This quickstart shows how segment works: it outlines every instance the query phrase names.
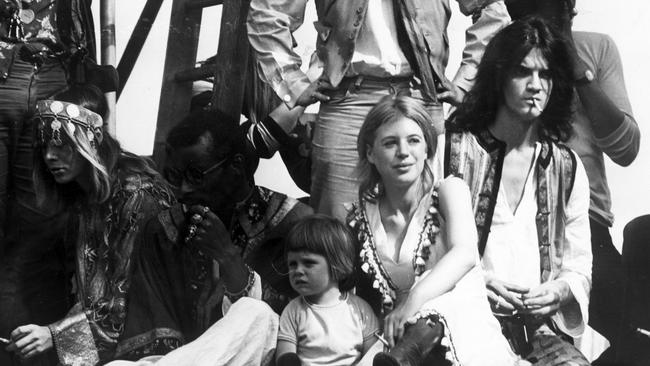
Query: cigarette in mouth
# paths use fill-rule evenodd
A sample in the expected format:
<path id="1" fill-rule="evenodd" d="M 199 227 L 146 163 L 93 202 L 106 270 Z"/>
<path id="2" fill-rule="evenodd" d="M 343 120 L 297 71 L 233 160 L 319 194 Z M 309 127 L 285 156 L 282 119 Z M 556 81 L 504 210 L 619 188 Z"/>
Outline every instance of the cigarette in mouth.
<path id="1" fill-rule="evenodd" d="M 8 339 L 0 337 L 0 343 L 10 344 L 8 343 L 12 342 Z"/>
<path id="2" fill-rule="evenodd" d="M 542 111 L 542 108 L 537 99 L 533 99 L 533 103 L 535 107 L 536 108 L 540 111 Z"/>

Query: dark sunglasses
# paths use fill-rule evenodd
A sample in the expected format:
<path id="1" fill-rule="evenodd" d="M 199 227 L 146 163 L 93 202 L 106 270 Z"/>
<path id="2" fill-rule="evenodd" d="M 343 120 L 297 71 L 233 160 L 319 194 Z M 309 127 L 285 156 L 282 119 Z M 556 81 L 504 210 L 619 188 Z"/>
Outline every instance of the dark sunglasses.
<path id="1" fill-rule="evenodd" d="M 191 166 L 183 171 L 178 170 L 174 169 L 166 169 L 165 176 L 169 183 L 177 187 L 181 186 L 183 182 L 195 186 L 201 185 L 206 175 L 214 171 L 229 160 L 225 158 L 204 170 L 199 169 Z"/>

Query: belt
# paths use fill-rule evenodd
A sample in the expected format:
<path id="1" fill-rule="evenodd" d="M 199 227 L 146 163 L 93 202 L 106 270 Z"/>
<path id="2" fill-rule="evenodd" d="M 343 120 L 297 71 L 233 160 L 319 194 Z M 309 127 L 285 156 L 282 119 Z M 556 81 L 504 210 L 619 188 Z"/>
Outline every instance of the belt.
<path id="1" fill-rule="evenodd" d="M 359 87 L 364 83 L 380 84 L 389 86 L 390 85 L 409 83 L 411 83 L 413 87 L 419 87 L 421 83 L 415 76 L 398 76 L 382 77 L 362 75 L 344 77 L 338 87 L 346 87 L 352 84 Z"/>

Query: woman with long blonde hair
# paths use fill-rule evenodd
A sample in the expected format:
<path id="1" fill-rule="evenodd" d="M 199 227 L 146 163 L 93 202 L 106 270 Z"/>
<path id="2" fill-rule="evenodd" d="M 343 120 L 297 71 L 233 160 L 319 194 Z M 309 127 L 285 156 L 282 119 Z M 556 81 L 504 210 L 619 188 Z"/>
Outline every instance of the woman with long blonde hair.
<path id="1" fill-rule="evenodd" d="M 146 222 L 172 203 L 173 196 L 167 185 L 148 160 L 122 150 L 118 142 L 104 130 L 102 115 L 106 110 L 105 98 L 99 89 L 89 86 L 79 86 L 55 96 L 53 100 L 39 100 L 33 120 L 36 145 L 34 177 L 35 189 L 41 203 L 59 206 L 67 216 L 65 249 L 74 259 L 74 289 L 76 302 L 63 320 L 45 326 L 30 324 L 17 327 L 11 334 L 8 349 L 25 360 L 54 349 L 61 364 L 76 364 L 93 365 L 111 359 L 123 327 L 127 306 L 126 300 L 130 282 L 131 256 L 143 240 L 141 232 Z"/>

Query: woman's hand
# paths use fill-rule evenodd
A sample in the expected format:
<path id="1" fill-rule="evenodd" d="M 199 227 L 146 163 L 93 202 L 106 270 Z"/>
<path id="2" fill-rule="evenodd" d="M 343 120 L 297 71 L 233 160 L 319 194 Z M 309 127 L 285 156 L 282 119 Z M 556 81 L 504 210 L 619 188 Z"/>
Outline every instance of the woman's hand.
<path id="1" fill-rule="evenodd" d="M 550 316 L 554 314 L 559 310 L 560 306 L 570 300 L 572 296 L 569 286 L 565 281 L 557 280 L 544 283 L 537 287 L 532 289 L 527 293 L 522 296 L 524 308 L 523 313 L 542 318 Z"/>
<path id="2" fill-rule="evenodd" d="M 410 296 L 405 300 L 398 304 L 395 309 L 386 316 L 384 320 L 384 336 L 389 345 L 390 348 L 394 347 L 398 341 L 404 334 L 406 321 L 410 318 L 415 315 L 419 308 L 415 302 L 411 300 Z"/>
<path id="3" fill-rule="evenodd" d="M 23 359 L 28 359 L 43 353 L 52 348 L 53 346 L 52 336 L 48 327 L 31 324 L 16 328 L 10 335 L 11 343 L 5 348 L 9 352 L 13 352 Z"/>
<path id="4" fill-rule="evenodd" d="M 514 313 L 515 310 L 520 311 L 525 308 L 522 299 L 523 295 L 529 292 L 529 289 L 523 287 L 508 283 L 497 278 L 492 274 L 486 272 L 484 276 L 489 300 L 494 313 Z"/>
<path id="5" fill-rule="evenodd" d="M 189 211 L 190 219 L 190 233 L 192 232 L 192 224 L 195 228 L 194 233 L 189 235 L 187 240 L 188 244 L 197 246 L 211 258 L 219 262 L 229 261 L 234 256 L 238 256 L 236 246 L 231 242 L 230 233 L 218 216 L 205 206 L 195 205 L 190 207 Z"/>

